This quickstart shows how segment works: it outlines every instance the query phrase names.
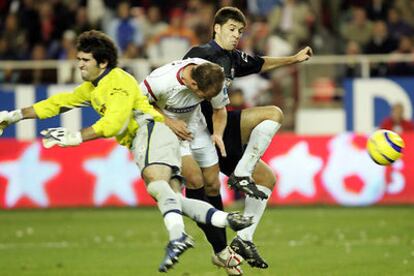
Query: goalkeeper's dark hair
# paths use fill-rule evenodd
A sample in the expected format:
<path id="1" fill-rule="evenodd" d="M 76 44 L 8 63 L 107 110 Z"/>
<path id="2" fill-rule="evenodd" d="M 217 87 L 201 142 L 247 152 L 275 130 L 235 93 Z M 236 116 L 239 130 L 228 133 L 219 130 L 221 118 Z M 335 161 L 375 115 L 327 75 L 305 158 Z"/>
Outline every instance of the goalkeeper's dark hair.
<path id="1" fill-rule="evenodd" d="M 107 62 L 109 68 L 113 68 L 117 66 L 118 61 L 117 50 L 115 44 L 109 36 L 102 32 L 94 30 L 84 32 L 78 37 L 77 42 L 77 51 L 81 51 L 87 53 L 92 53 L 93 58 L 97 61 L 98 65 Z"/>
<path id="2" fill-rule="evenodd" d="M 245 27 L 247 24 L 247 22 L 245 17 L 241 10 L 235 7 L 227 7 L 229 6 L 221 8 L 217 11 L 214 18 L 213 27 L 213 40 L 215 37 L 214 25 L 218 24 L 221 26 L 228 22 L 226 21 L 233 20 L 242 23 Z"/>
<path id="3" fill-rule="evenodd" d="M 192 68 L 191 75 L 192 79 L 197 83 L 198 88 L 206 94 L 211 97 L 215 96 L 222 90 L 225 77 L 223 69 L 218 65 L 210 62 L 206 62 L 198 65 Z"/>

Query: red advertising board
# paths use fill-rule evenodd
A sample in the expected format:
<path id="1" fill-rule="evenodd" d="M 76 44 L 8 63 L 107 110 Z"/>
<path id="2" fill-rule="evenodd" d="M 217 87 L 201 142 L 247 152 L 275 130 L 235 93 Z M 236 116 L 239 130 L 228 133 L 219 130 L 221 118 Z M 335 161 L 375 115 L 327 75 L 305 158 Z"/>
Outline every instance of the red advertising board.
<path id="1" fill-rule="evenodd" d="M 27 207 L 31 208 L 97 206 L 140 206 L 155 205 L 154 201 L 147 193 L 139 170 L 127 149 L 118 145 L 112 140 L 101 140 L 85 143 L 77 147 L 44 149 L 39 140 L 23 142 L 3 137 L 0 141 L 0 209 Z M 378 204 L 414 204 L 414 148 L 410 142 L 414 140 L 414 134 L 403 135 L 406 145 L 402 159 L 387 167 L 379 166 L 371 161 L 365 149 L 366 137 L 350 133 L 344 133 L 334 136 L 299 136 L 292 134 L 280 134 L 275 137 L 263 158 L 271 167 L 278 179 L 278 183 L 269 201 L 273 205 L 312 204 L 322 204 L 356 206 Z M 222 195 L 226 204 L 233 202 L 234 193 L 228 190 L 225 184 L 227 178 L 223 176 Z"/>

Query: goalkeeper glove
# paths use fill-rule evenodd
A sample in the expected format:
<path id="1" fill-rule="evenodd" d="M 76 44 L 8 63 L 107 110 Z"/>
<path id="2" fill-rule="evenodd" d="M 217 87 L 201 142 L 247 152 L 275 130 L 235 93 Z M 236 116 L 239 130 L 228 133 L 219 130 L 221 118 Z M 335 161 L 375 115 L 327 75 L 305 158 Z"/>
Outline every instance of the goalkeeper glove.
<path id="1" fill-rule="evenodd" d="M 72 132 L 65 128 L 61 127 L 57 128 L 51 128 L 44 130 L 41 131 L 41 135 L 43 136 L 42 142 L 44 147 L 46 148 L 50 148 L 56 145 L 63 147 L 72 146 L 76 146 L 82 143 L 82 138 L 81 133 L 80 131 L 74 132 Z"/>
<path id="2" fill-rule="evenodd" d="M 10 111 L 11 112 L 5 111 L 1 111 L 0 114 L 0 137 L 3 133 L 3 130 L 10 125 L 19 121 L 23 119 L 22 111 L 19 108 L 18 110 Z"/>

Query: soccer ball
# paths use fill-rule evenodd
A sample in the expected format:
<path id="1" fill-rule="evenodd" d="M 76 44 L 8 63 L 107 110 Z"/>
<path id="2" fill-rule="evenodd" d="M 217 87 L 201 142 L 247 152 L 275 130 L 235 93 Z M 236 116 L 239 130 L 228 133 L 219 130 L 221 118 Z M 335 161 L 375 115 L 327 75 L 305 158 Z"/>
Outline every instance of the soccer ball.
<path id="1" fill-rule="evenodd" d="M 403 140 L 397 133 L 387 130 L 381 129 L 374 132 L 369 138 L 367 142 L 367 150 L 372 160 L 376 163 L 380 165 L 388 165 L 399 159 L 402 155 L 402 151 L 405 145 Z"/>

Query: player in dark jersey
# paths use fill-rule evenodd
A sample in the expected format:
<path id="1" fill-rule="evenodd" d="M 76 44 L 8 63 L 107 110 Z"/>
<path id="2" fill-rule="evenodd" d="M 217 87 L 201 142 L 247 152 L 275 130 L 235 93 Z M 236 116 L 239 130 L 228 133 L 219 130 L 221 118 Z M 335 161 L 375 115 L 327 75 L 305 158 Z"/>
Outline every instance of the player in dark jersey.
<path id="1" fill-rule="evenodd" d="M 231 243 L 232 249 L 246 259 L 252 267 L 267 268 L 268 265 L 259 254 L 253 240 L 253 235 L 267 204 L 267 198 L 271 195 L 276 179 L 270 167 L 260 159 L 277 131 L 280 127 L 283 119 L 283 112 L 275 106 L 247 108 L 241 111 L 228 111 L 227 125 L 223 137 L 228 157 L 220 157 L 220 170 L 229 176 L 228 183 L 230 187 L 243 191 L 247 194 L 245 205 L 245 214 L 254 216 L 254 224 L 238 233 Z M 221 65 L 225 71 L 226 83 L 224 94 L 234 78 L 270 70 L 283 66 L 304 61 L 311 57 L 312 51 L 310 47 L 304 48 L 295 55 L 286 57 L 267 57 L 251 56 L 235 49 L 246 25 L 246 20 L 243 14 L 239 9 L 232 7 L 224 7 L 217 12 L 214 19 L 213 40 L 206 44 L 194 47 L 183 58 L 199 57 Z M 217 208 L 222 208 L 221 198 L 219 192 L 219 187 L 209 187 L 199 188 L 197 183 L 192 183 L 191 175 L 184 175 L 187 179 L 187 196 L 195 198 L 203 198 L 205 193 L 209 201 Z M 205 231 L 206 236 L 215 249 L 225 246 L 226 238 L 214 238 L 214 231 Z M 209 129 L 212 134 L 212 107 L 205 101 L 202 106 Z"/>

